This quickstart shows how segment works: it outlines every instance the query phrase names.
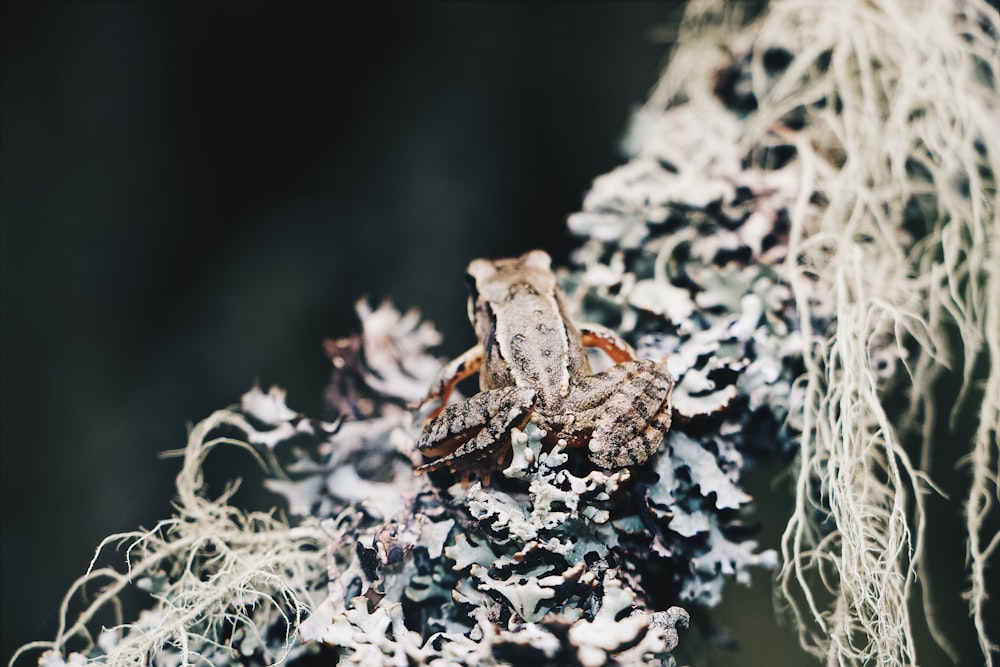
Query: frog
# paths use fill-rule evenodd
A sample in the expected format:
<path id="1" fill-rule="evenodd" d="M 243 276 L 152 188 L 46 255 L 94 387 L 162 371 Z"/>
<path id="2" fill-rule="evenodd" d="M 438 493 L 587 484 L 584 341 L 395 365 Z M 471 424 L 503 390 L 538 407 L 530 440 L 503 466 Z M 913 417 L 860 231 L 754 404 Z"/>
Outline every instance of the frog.
<path id="1" fill-rule="evenodd" d="M 428 414 L 416 445 L 417 451 L 432 460 L 416 467 L 417 474 L 447 468 L 467 484 L 473 474 L 489 485 L 491 471 L 507 467 L 512 457 L 512 434 L 532 421 L 543 433 L 543 446 L 586 447 L 588 461 L 605 471 L 643 465 L 659 448 L 671 426 L 671 394 L 675 383 L 662 362 L 638 358 L 632 347 L 614 331 L 597 323 L 576 325 L 568 314 L 567 299 L 551 266 L 551 257 L 543 250 L 532 250 L 518 257 L 494 260 L 473 259 L 466 270 L 469 292 L 468 315 L 479 342 L 441 369 L 420 406 L 437 401 L 441 404 Z M 478 373 L 480 392 L 451 404 L 448 400 L 459 382 Z M 601 348 L 614 364 L 599 372 L 593 372 L 586 347 Z"/>

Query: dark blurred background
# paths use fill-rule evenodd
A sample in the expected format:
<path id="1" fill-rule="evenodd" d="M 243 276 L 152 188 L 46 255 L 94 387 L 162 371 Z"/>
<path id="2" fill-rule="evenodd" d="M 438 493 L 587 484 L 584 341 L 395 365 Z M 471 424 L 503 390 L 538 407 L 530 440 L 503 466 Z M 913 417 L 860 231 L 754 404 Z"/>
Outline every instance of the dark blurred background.
<path id="1" fill-rule="evenodd" d="M 470 258 L 506 256 L 540 246 L 563 264 L 573 243 L 564 228 L 565 215 L 577 209 L 592 179 L 622 162 L 618 146 L 630 114 L 658 78 L 679 13 L 677 3 L 342 5 L 337 4 L 3 3 L 0 156 L 0 242 L 2 283 L 2 660 L 23 642 L 53 637 L 60 600 L 105 535 L 152 524 L 169 515 L 178 460 L 159 460 L 158 453 L 183 446 L 186 426 L 235 401 L 256 381 L 287 387 L 291 406 L 318 415 L 329 367 L 319 341 L 357 329 L 352 303 L 363 295 L 421 309 L 447 335 L 440 355 L 456 355 L 473 341 L 465 316 L 463 270 Z M 768 573 L 758 572 L 752 590 L 732 588 L 719 617 L 744 652 L 710 651 L 711 664 L 807 664 L 787 629 L 778 630 L 771 609 Z M 761 499 L 762 543 L 773 547 L 789 509 L 784 488 Z M 753 483 L 767 492 L 775 471 L 764 472 Z"/>
<path id="2" fill-rule="evenodd" d="M 82 574 L 100 538 L 169 516 L 177 459 L 161 461 L 157 454 L 184 445 L 186 426 L 235 401 L 256 381 L 283 385 L 295 407 L 317 415 L 329 369 L 319 341 L 355 331 L 354 300 L 390 296 L 402 308 L 419 307 L 447 336 L 441 355 L 458 353 L 473 341 L 465 316 L 463 270 L 469 259 L 546 248 L 562 264 L 572 243 L 563 225 L 595 177 L 622 161 L 617 147 L 630 113 L 655 82 L 669 46 L 653 36 L 676 23 L 677 8 L 671 3 L 565 4 L 362 4 L 26 3 L 3 4 L 0 193 L 2 229 L 2 660 L 24 641 L 52 638 L 60 600 L 71 582 Z"/>

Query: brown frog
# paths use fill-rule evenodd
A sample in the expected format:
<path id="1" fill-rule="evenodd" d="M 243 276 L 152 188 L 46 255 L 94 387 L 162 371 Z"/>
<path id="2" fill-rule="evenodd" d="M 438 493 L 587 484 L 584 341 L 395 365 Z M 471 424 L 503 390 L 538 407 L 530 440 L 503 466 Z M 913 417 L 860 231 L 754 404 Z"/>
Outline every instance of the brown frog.
<path id="1" fill-rule="evenodd" d="M 419 452 L 436 459 L 417 468 L 418 473 L 447 467 L 467 482 L 471 474 L 477 474 L 488 484 L 491 470 L 508 465 L 511 455 L 511 429 L 524 427 L 530 419 L 546 432 L 542 442 L 550 446 L 558 443 L 567 447 L 587 446 L 589 459 L 604 470 L 642 464 L 658 449 L 671 422 L 670 396 L 674 384 L 662 364 L 636 358 L 633 349 L 613 331 L 598 325 L 574 326 L 566 313 L 565 296 L 557 284 L 548 253 L 535 249 L 518 258 L 495 260 L 475 259 L 466 269 L 471 293 L 468 304 L 470 318 L 480 342 L 443 368 L 422 404 L 437 399 L 443 404 L 430 414 L 417 444 Z M 445 405 L 457 383 L 479 371 L 481 392 L 457 403 Z M 592 372 L 584 346 L 599 346 L 616 364 L 598 374 Z"/>

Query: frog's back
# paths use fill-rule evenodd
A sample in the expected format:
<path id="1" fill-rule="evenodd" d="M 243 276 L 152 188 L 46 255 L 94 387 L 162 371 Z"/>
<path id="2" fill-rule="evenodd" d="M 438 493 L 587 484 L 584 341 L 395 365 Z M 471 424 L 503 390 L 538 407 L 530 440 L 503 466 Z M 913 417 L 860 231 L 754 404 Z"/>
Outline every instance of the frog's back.
<path id="1" fill-rule="evenodd" d="M 548 255 L 540 251 L 532 251 L 518 258 L 492 261 L 476 260 L 470 264 L 468 272 L 474 279 L 474 302 L 489 305 L 478 313 L 478 332 L 486 347 L 486 357 L 481 377 L 482 389 L 495 388 L 511 384 L 537 390 L 541 409 L 558 408 L 559 402 L 568 395 L 570 385 L 575 379 L 590 373 L 580 335 L 567 316 L 563 295 L 551 267 Z"/>
<path id="2" fill-rule="evenodd" d="M 500 354 L 509 361 L 511 377 L 516 385 L 537 389 L 541 407 L 554 406 L 568 395 L 572 377 L 589 372 L 579 334 L 573 325 L 565 316 L 560 299 L 554 294 L 520 294 L 508 315 L 497 327 L 496 339 Z"/>

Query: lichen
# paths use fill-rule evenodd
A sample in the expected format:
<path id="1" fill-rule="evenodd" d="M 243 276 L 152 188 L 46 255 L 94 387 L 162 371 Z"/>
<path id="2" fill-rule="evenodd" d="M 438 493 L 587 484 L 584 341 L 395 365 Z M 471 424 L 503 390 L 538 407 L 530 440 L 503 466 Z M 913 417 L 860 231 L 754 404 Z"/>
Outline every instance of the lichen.
<path id="1" fill-rule="evenodd" d="M 335 645 L 347 661 L 370 664 L 376 647 L 387 665 L 406 657 L 419 663 L 504 664 L 532 654 L 556 662 L 633 664 L 666 660 L 677 643 L 676 625 L 687 625 L 687 612 L 675 605 L 657 609 L 665 600 L 711 606 L 719 603 L 726 578 L 748 583 L 747 567 L 775 565 L 775 552 L 755 553 L 753 542 L 741 542 L 728 534 L 733 515 L 751 500 L 738 486 L 742 457 L 719 433 L 735 391 L 736 377 L 719 380 L 711 373 L 722 368 L 748 368 L 749 362 L 725 360 L 706 365 L 702 354 L 685 354 L 682 344 L 677 376 L 688 379 L 692 408 L 663 449 L 643 469 L 595 470 L 580 451 L 542 447 L 543 431 L 532 423 L 513 435 L 511 464 L 487 486 L 478 481 L 466 488 L 443 470 L 426 477 L 412 474 L 419 424 L 388 394 L 371 417 L 346 423 L 319 445 L 315 454 L 292 467 L 299 478 L 269 485 L 289 498 L 289 506 L 321 516 L 337 516 L 323 523 L 331 538 L 329 596 L 300 628 L 302 639 Z M 401 349 L 383 337 L 406 334 L 388 327 L 373 335 L 366 324 L 364 344 L 386 351 Z M 677 342 L 647 338 L 642 349 L 651 354 Z M 365 377 L 361 370 L 337 365 L 333 386 L 343 386 L 338 374 Z M 703 335 L 690 344 L 715 352 L 720 342 Z M 362 639 L 372 626 L 380 628 L 377 642 Z M 595 623 L 603 630 L 599 641 L 587 629 Z M 427 365 L 424 383 L 429 386 L 436 368 Z M 729 340 L 729 328 L 720 325 L 715 332 Z"/>
<path id="2" fill-rule="evenodd" d="M 23 646 L 11 659 L 11 665 L 26 651 L 43 650 L 38 663 L 52 667 L 98 663 L 114 667 L 148 664 L 159 666 L 187 665 L 199 662 L 220 665 L 252 660 L 263 664 L 292 659 L 310 650 L 296 640 L 294 629 L 313 605 L 325 570 L 322 547 L 324 536 L 317 526 L 308 522 L 293 526 L 269 512 L 246 512 L 228 504 L 238 485 L 230 485 L 222 495 L 211 500 L 205 494 L 202 466 L 207 455 L 218 445 L 231 444 L 248 448 L 247 442 L 220 435 L 220 429 L 241 430 L 251 439 L 258 435 L 263 443 L 272 436 L 257 431 L 241 414 L 221 409 L 192 429 L 177 482 L 176 515 L 147 530 L 111 535 L 99 545 L 87 573 L 75 582 L 60 609 L 60 625 L 55 639 Z M 148 592 L 152 605 L 134 621 L 123 619 L 121 598 L 128 589 Z M 124 548 L 124 568 L 95 567 L 102 554 L 115 544 Z M 254 400 L 262 413 L 281 418 L 288 416 L 279 393 L 272 393 L 272 400 Z M 98 590 L 74 619 L 70 617 L 70 607 L 87 588 Z M 96 630 L 97 622 L 110 608 L 117 619 L 114 625 Z M 302 423 L 300 430 L 308 431 L 312 427 Z"/>
<path id="3" fill-rule="evenodd" d="M 160 600 L 139 624 L 121 624 L 99 642 L 73 654 L 64 639 L 54 642 L 43 660 L 98 660 L 114 664 L 141 655 L 157 664 L 186 664 L 196 657 L 219 665 L 276 656 L 274 640 L 294 631 L 302 643 L 278 642 L 290 659 L 319 642 L 338 649 L 344 664 L 513 664 L 538 656 L 555 663 L 604 664 L 668 663 L 689 614 L 677 604 L 717 605 L 725 578 L 746 582 L 748 566 L 773 566 L 774 552 L 755 553 L 753 542 L 741 542 L 729 534 L 729 522 L 751 499 L 737 486 L 742 459 L 721 440 L 707 448 L 691 434 L 722 424 L 725 405 L 708 403 L 688 414 L 666 446 L 645 467 L 604 471 L 593 468 L 581 450 L 542 447 L 543 432 L 533 422 L 513 434 L 511 463 L 489 484 L 461 485 L 445 471 L 417 476 L 415 444 L 420 425 L 406 405 L 415 399 L 413 385 L 429 386 L 440 362 L 428 363 L 427 347 L 438 341 L 432 328 L 383 304 L 377 311 L 359 305 L 363 327 L 351 363 L 335 363 L 331 392 L 346 392 L 340 400 L 367 402 L 364 412 L 331 422 L 310 419 L 287 406 L 284 391 L 253 388 L 242 399 L 240 412 L 220 412 L 193 431 L 179 485 L 184 507 L 196 508 L 176 519 L 211 544 L 211 554 L 237 552 L 232 560 L 197 556 L 205 547 L 169 530 L 128 536 L 131 576 Z M 217 428 L 236 426 L 266 459 L 280 453 L 290 463 L 266 485 L 285 497 L 294 527 L 243 522 L 241 513 L 227 504 L 228 494 L 212 502 L 200 497 L 200 465 L 211 446 L 232 438 L 211 438 Z M 326 566 L 290 590 L 264 573 L 296 563 L 288 554 L 258 553 L 247 545 L 281 549 L 277 537 L 289 539 L 285 549 L 298 554 L 295 544 L 326 544 Z M 152 567 L 171 560 L 189 564 L 181 575 Z M 93 607 L 66 635 L 85 632 Z M 712 391 L 715 381 L 706 377 L 689 392 Z M 235 522 L 233 528 L 207 519 L 205 513 Z M 406 376 L 407 382 L 385 384 L 386 378 Z M 222 579 L 233 576 L 241 581 L 221 588 Z M 325 585 L 325 598 L 315 598 L 315 587 Z M 352 349 L 333 340 L 328 349 Z M 308 619 L 300 618 L 307 604 L 313 607 Z"/>
<path id="4" fill-rule="evenodd" d="M 796 618 L 804 646 L 831 664 L 914 664 L 917 660 L 909 610 L 921 565 L 927 468 L 936 446 L 954 446 L 932 441 L 940 402 L 935 382 L 951 363 L 959 369 L 964 388 L 951 406 L 953 423 L 968 399 L 981 402 L 976 433 L 969 447 L 970 481 L 966 503 L 971 611 L 985 661 L 992 664 L 995 647 L 986 633 L 986 568 L 999 542 L 988 520 L 995 503 L 1000 419 L 1000 343 L 997 310 L 1000 219 L 997 212 L 996 175 L 1000 162 L 997 81 L 999 18 L 995 8 L 974 0 L 930 3 L 897 1 L 816 3 L 789 0 L 772 3 L 744 24 L 743 6 L 693 1 L 685 17 L 677 51 L 638 119 L 629 144 L 648 184 L 649 214 L 602 195 L 634 223 L 626 233 L 632 248 L 648 241 L 638 224 L 659 225 L 670 208 L 684 202 L 681 183 L 702 185 L 690 203 L 702 210 L 708 200 L 725 212 L 734 195 L 752 210 L 738 224 L 720 227 L 721 238 L 699 236 L 709 251 L 773 262 L 793 300 L 802 375 L 791 398 L 786 424 L 800 434 L 795 508 L 784 538 L 781 589 Z M 731 310 L 736 291 L 694 299 L 703 307 L 725 302 Z M 753 380 L 755 405 L 773 405 L 777 396 Z M 739 275 L 735 269 L 708 276 L 717 291 Z M 957 659 L 933 621 L 933 605 L 926 601 L 927 619 L 940 644 Z M 919 458 L 903 442 L 913 432 L 924 443 Z M 612 193 L 636 190 L 634 172 L 629 182 L 602 189 Z M 678 155 L 694 144 L 703 155 L 692 163 Z M 656 173 L 657 159 L 681 166 Z M 898 408 L 901 393 L 909 393 L 909 410 Z M 758 369 L 773 378 L 773 363 Z M 785 239 L 773 243 L 778 228 Z"/>
<path id="5" fill-rule="evenodd" d="M 693 3 L 671 63 L 626 137 L 627 162 L 598 179 L 567 226 L 582 242 L 560 276 L 574 319 L 604 324 L 620 332 L 644 359 L 663 360 L 674 381 L 671 430 L 659 451 L 641 466 L 598 471 L 580 449 L 547 448 L 535 422 L 513 432 L 511 462 L 487 483 L 464 485 L 445 470 L 416 475 L 421 415 L 410 408 L 426 394 L 442 362 L 430 350 L 442 336 L 416 313 L 359 302 L 360 333 L 324 343 L 334 371 L 325 395 L 331 419 L 310 418 L 288 407 L 283 390 L 249 390 L 237 410 L 219 411 L 193 429 L 178 482 L 177 515 L 150 530 L 112 536 L 100 546 L 125 545 L 125 568 L 95 568 L 73 586 L 56 640 L 26 646 L 44 650 L 39 664 L 254 664 L 293 659 L 327 645 L 348 665 L 670 664 L 692 610 L 721 605 L 725 581 L 748 583 L 752 567 L 776 568 L 779 554 L 742 537 L 751 499 L 740 485 L 742 471 L 759 460 L 798 461 L 795 510 L 783 544 L 781 582 L 806 646 L 832 663 L 912 663 L 915 654 L 907 609 L 922 537 L 922 474 L 909 458 L 884 397 L 902 385 L 929 386 L 945 353 L 940 322 L 951 320 L 967 351 L 960 364 L 970 394 L 977 357 L 989 357 L 980 422 L 970 456 L 974 480 L 967 504 L 972 612 L 987 662 L 993 650 L 985 631 L 985 567 L 998 542 L 986 529 L 996 483 L 996 435 L 1000 414 L 1000 326 L 988 296 L 1000 293 L 994 175 L 997 167 L 995 81 L 997 17 L 979 2 L 958 2 L 951 13 L 906 27 L 945 34 L 914 71 L 935 84 L 957 71 L 975 105 L 921 95 L 920 80 L 901 72 L 910 32 L 890 30 L 904 14 L 894 1 L 825 5 L 778 2 L 740 33 L 719 28 L 740 23 L 714 3 Z M 201 467 L 209 450 L 222 443 L 243 445 L 271 467 L 266 487 L 284 497 L 288 519 L 231 507 L 232 487 L 216 499 L 205 498 Z M 154 601 L 138 619 L 96 632 L 94 619 L 133 583 Z M 68 605 L 85 583 L 109 582 L 76 619 L 69 621 Z M 914 391 L 911 418 L 933 416 L 929 390 Z M 813 592 L 813 574 L 833 603 L 826 609 Z M 893 133 L 861 123 L 871 110 Z M 863 49 L 881 53 L 877 77 Z M 945 125 L 966 133 L 951 143 Z"/>

